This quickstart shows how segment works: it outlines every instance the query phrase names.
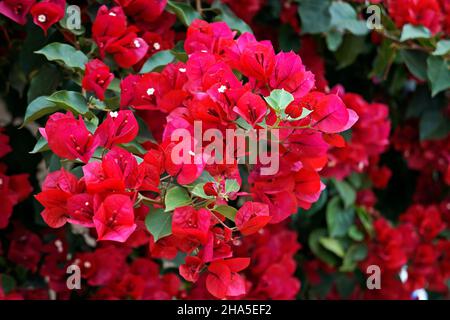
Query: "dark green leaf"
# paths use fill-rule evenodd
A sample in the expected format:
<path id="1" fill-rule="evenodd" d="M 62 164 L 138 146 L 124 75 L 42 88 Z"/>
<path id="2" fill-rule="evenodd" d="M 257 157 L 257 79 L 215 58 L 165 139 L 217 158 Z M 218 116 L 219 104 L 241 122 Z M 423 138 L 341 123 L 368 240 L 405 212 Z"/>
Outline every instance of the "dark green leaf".
<path id="1" fill-rule="evenodd" d="M 32 101 L 28 106 L 25 115 L 24 119 L 23 126 L 29 123 L 38 119 L 43 116 L 57 111 L 60 109 L 58 105 L 48 100 L 46 96 L 41 96 Z"/>
<path id="2" fill-rule="evenodd" d="M 87 56 L 82 52 L 67 44 L 55 42 L 49 44 L 35 53 L 39 54 L 43 54 L 49 61 L 58 61 L 63 63 L 67 66 L 71 68 L 78 68 L 84 70 L 85 65 L 88 61 Z"/>
<path id="3" fill-rule="evenodd" d="M 400 39 L 401 42 L 412 39 L 426 38 L 430 38 L 431 37 L 431 33 L 429 29 L 423 26 L 416 26 L 409 24 L 407 24 L 403 26 L 403 27 Z"/>
<path id="4" fill-rule="evenodd" d="M 400 50 L 400 54 L 404 61 L 408 69 L 413 75 L 422 80 L 425 80 L 427 76 L 427 67 L 426 63 L 427 55 L 426 53 L 415 50 Z"/>
<path id="5" fill-rule="evenodd" d="M 352 187 L 352 186 L 345 181 L 333 180 L 336 188 L 341 198 L 344 202 L 345 207 L 348 207 L 354 203 L 356 199 L 356 192 Z"/>
<path id="6" fill-rule="evenodd" d="M 440 92 L 450 88 L 450 63 L 448 60 L 444 60 L 442 57 L 434 56 L 430 56 L 427 61 L 428 71 L 427 76 L 428 74 L 428 79 L 431 84 L 432 92 L 432 96 L 434 96 Z"/>
<path id="7" fill-rule="evenodd" d="M 156 53 L 147 60 L 143 66 L 140 71 L 140 73 L 145 73 L 153 71 L 158 68 L 164 66 L 168 64 L 174 60 L 174 56 L 171 51 L 172 50 L 164 50 Z"/>
<path id="8" fill-rule="evenodd" d="M 179 186 L 175 186 L 168 190 L 166 195 L 165 198 L 165 210 L 166 212 L 171 211 L 179 207 L 185 206 L 190 204 L 191 203 L 191 199 L 188 193 L 184 188 Z"/>
<path id="9" fill-rule="evenodd" d="M 68 91 L 62 90 L 64 91 L 59 91 L 52 94 L 51 96 L 47 97 L 47 100 L 51 101 L 57 106 L 62 109 L 70 111 L 76 114 L 80 114 L 84 115 L 89 111 L 86 99 L 84 97 L 81 93 L 73 91 Z"/>
<path id="10" fill-rule="evenodd" d="M 220 0 L 215 0 L 211 7 L 215 9 L 219 9 L 221 13 L 215 18 L 218 20 L 224 21 L 231 29 L 239 31 L 241 34 L 246 32 L 253 33 L 251 29 L 244 21 L 237 17 L 234 13 L 227 5 L 223 4 Z"/>
<path id="11" fill-rule="evenodd" d="M 145 223 L 147 230 L 151 233 L 154 238 L 155 242 L 164 237 L 171 235 L 172 231 L 172 214 L 165 212 L 161 209 L 154 209 L 146 216 Z"/>
<path id="12" fill-rule="evenodd" d="M 331 15 L 329 11 L 329 7 L 332 1 L 328 0 L 299 0 L 298 8 L 298 12 L 300 16 L 302 25 L 302 33 L 308 34 L 306 33 L 314 34 L 326 32 L 330 29 L 331 21 Z"/>
<path id="13" fill-rule="evenodd" d="M 333 237 L 344 236 L 348 231 L 350 227 L 354 221 L 354 208 L 347 208 L 345 209 L 341 207 L 341 203 L 339 197 L 333 197 L 329 202 L 327 206 L 326 213 L 326 219 L 329 232 L 330 236 Z"/>
<path id="14" fill-rule="evenodd" d="M 176 2 L 168 0 L 167 5 L 167 10 L 172 13 L 176 15 L 181 22 L 186 26 L 189 26 L 192 22 L 193 20 L 197 19 L 201 19 L 201 18 L 198 12 L 191 6 L 185 3 Z"/>
<path id="15" fill-rule="evenodd" d="M 237 211 L 237 209 L 233 207 L 225 205 L 220 205 L 216 207 L 212 210 L 219 213 L 230 220 L 234 221 Z"/>

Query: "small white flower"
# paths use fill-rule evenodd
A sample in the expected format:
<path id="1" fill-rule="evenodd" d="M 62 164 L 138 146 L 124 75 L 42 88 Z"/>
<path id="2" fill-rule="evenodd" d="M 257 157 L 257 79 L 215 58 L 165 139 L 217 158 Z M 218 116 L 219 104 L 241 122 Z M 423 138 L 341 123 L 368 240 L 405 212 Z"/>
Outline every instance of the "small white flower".
<path id="1" fill-rule="evenodd" d="M 58 241 L 57 239 L 54 243 L 56 247 L 58 252 L 60 253 L 63 252 L 63 245 L 62 241 L 58 239 Z"/>
<path id="2" fill-rule="evenodd" d="M 205 50 L 201 50 L 202 53 L 207 53 L 209 51 Z"/>
<path id="3" fill-rule="evenodd" d="M 111 13 L 110 11 L 109 16 L 111 16 L 115 17 L 116 15 L 116 13 L 112 12 Z"/>
<path id="4" fill-rule="evenodd" d="M 179 72 L 184 73 L 186 72 L 186 68 L 179 68 Z"/>
<path id="5" fill-rule="evenodd" d="M 84 267 L 86 268 L 90 268 L 92 266 L 90 262 L 89 261 L 85 261 L 84 263 Z"/>
<path id="6" fill-rule="evenodd" d="M 161 45 L 157 42 L 156 41 L 153 45 L 153 47 L 155 50 L 159 50 L 161 47 Z"/>
<path id="7" fill-rule="evenodd" d="M 151 88 L 147 89 L 147 95 L 151 96 L 152 95 L 154 94 L 155 90 L 154 88 Z"/>
<path id="8" fill-rule="evenodd" d="M 226 91 L 227 87 L 225 85 L 221 85 L 218 89 L 219 94 L 220 93 L 224 93 Z"/>
<path id="9" fill-rule="evenodd" d="M 135 39 L 134 42 L 133 42 L 136 48 L 139 48 L 141 45 L 138 39 Z"/>
<path id="10" fill-rule="evenodd" d="M 42 14 L 37 17 L 38 21 L 42 23 L 46 22 L 47 18 L 44 14 Z"/>
<path id="11" fill-rule="evenodd" d="M 85 206 L 89 206 L 89 202 L 85 202 Z"/>
<path id="12" fill-rule="evenodd" d="M 118 116 L 118 112 L 116 111 L 111 111 L 109 114 L 111 118 L 117 118 Z"/>

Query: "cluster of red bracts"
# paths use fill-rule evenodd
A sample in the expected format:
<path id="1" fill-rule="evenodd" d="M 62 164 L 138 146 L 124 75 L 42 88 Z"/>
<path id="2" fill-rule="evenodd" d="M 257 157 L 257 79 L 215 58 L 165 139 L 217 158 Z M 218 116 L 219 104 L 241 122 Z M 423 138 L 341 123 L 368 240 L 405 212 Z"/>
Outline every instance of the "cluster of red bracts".
<path id="1" fill-rule="evenodd" d="M 4 163 L 0 163 L 0 229 L 3 229 L 7 227 L 15 205 L 24 200 L 28 197 L 32 190 L 32 188 L 28 180 L 28 174 L 23 174 L 7 175 L 7 167 Z M 13 150 L 9 144 L 9 136 L 4 133 L 2 128 L 0 128 L 0 158 L 4 157 L 7 154 Z"/>
<path id="2" fill-rule="evenodd" d="M 337 134 L 350 128 L 358 119 L 356 112 L 348 108 L 337 94 L 314 91 L 315 85 L 314 75 L 306 69 L 299 56 L 292 52 L 275 54 L 272 44 L 267 41 L 258 41 L 247 32 L 235 39 L 235 33 L 224 22 L 210 23 L 196 19 L 188 29 L 185 47 L 188 57 L 187 61 L 168 64 L 162 71 L 128 76 L 121 80 L 120 110 L 110 112 L 94 132 L 89 131 L 83 119 L 60 113 L 53 114 L 41 132 L 53 152 L 61 158 L 83 162 L 81 179 L 63 169 L 49 174 L 36 198 L 45 208 L 41 215 L 51 227 L 60 227 L 67 222 L 95 229 L 98 239 L 125 242 L 145 234 L 146 203 L 150 202 L 157 208 L 162 207 L 167 186 L 160 178 L 165 174 L 164 180 L 173 176 L 180 186 L 192 185 L 206 170 L 215 180 L 204 185 L 204 193 L 213 199 L 203 206 L 187 205 L 176 208 L 172 214 L 171 234 L 155 241 L 151 236 L 150 250 L 152 257 L 172 259 L 180 252 L 188 255 L 185 262 L 180 268 L 180 274 L 188 281 L 194 282 L 201 278 L 210 294 L 218 298 L 243 296 L 246 292 L 246 280 L 239 272 L 246 268 L 251 261 L 247 258 L 236 257 L 233 248 L 242 241 L 238 238 L 255 234 L 268 224 L 279 223 L 302 208 L 307 209 L 317 200 L 325 186 L 320 180 L 319 172 L 327 164 L 327 152 L 330 146 L 342 147 L 342 138 Z M 214 128 L 222 131 L 239 128 L 238 117 L 254 128 L 265 126 L 280 130 L 279 171 L 272 175 L 261 175 L 262 163 L 249 167 L 250 191 L 245 193 L 224 191 L 224 182 L 234 180 L 240 185 L 241 179 L 237 162 L 222 165 L 204 161 L 178 164 L 173 161 L 171 152 L 177 143 L 172 140 L 172 133 L 181 127 L 194 135 L 194 121 L 201 121 L 203 128 Z M 108 52 L 121 67 L 130 67 L 141 59 L 146 50 L 141 50 L 143 43 L 128 26 L 121 6 L 110 9 L 101 7 L 93 26 L 94 39 L 99 46 L 101 58 Z M 133 141 L 137 135 L 138 124 L 130 107 L 146 120 L 156 114 L 163 115 L 157 126 L 149 125 L 157 143 L 145 143 L 147 151 L 141 162 L 122 145 Z M 86 65 L 83 87 L 86 91 L 94 92 L 99 99 L 103 99 L 105 91 L 114 76 L 101 60 L 92 60 Z M 264 100 L 274 89 L 283 89 L 293 97 L 293 101 L 287 106 L 285 119 Z M 248 197 L 235 215 L 233 228 L 225 223 L 226 218 L 214 209 L 239 196 Z M 200 153 L 191 156 L 205 159 L 205 144 L 200 143 Z M 306 108 L 308 116 L 299 117 Z M 128 49 L 120 50 L 122 44 Z"/>

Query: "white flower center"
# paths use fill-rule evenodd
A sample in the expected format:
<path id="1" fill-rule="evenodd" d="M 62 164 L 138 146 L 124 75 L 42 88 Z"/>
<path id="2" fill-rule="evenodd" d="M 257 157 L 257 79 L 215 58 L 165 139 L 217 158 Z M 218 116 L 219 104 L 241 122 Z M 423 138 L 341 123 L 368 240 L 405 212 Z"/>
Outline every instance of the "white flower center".
<path id="1" fill-rule="evenodd" d="M 133 42 L 136 48 L 140 48 L 141 45 L 138 39 L 135 39 L 134 42 Z"/>
<path id="2" fill-rule="evenodd" d="M 116 111 L 111 111 L 109 114 L 111 118 L 117 118 L 118 116 L 118 112 Z"/>
<path id="3" fill-rule="evenodd" d="M 46 22 L 47 18 L 44 14 L 42 14 L 37 17 L 38 21 L 42 23 Z"/>
<path id="4" fill-rule="evenodd" d="M 110 11 L 109 16 L 111 16 L 115 17 L 117 15 L 113 12 L 111 12 Z"/>
<path id="5" fill-rule="evenodd" d="M 151 88 L 147 89 L 147 95 L 149 95 L 149 96 L 154 94 L 155 90 L 154 88 Z"/>
<path id="6" fill-rule="evenodd" d="M 84 263 L 84 267 L 86 268 L 90 268 L 91 267 L 91 263 L 89 261 L 85 261 Z"/>
<path id="7" fill-rule="evenodd" d="M 159 50 L 161 47 L 161 45 L 157 42 L 156 41 L 153 45 L 153 47 L 155 50 Z"/>
<path id="8" fill-rule="evenodd" d="M 181 73 L 185 73 L 186 72 L 186 68 L 179 68 L 179 70 Z"/>
<path id="9" fill-rule="evenodd" d="M 224 93 L 226 91 L 227 87 L 225 85 L 221 85 L 218 89 L 219 94 L 220 93 Z"/>

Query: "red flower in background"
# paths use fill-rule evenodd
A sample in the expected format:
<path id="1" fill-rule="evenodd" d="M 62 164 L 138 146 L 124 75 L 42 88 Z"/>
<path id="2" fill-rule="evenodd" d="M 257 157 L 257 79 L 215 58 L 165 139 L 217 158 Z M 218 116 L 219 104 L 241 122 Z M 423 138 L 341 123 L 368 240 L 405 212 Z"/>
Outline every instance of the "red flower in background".
<path id="1" fill-rule="evenodd" d="M 27 18 L 27 14 L 28 14 L 32 6 L 35 4 L 36 0 L 4 0 L 0 2 L 0 13 L 4 15 L 14 21 L 22 25 L 26 23 Z"/>

